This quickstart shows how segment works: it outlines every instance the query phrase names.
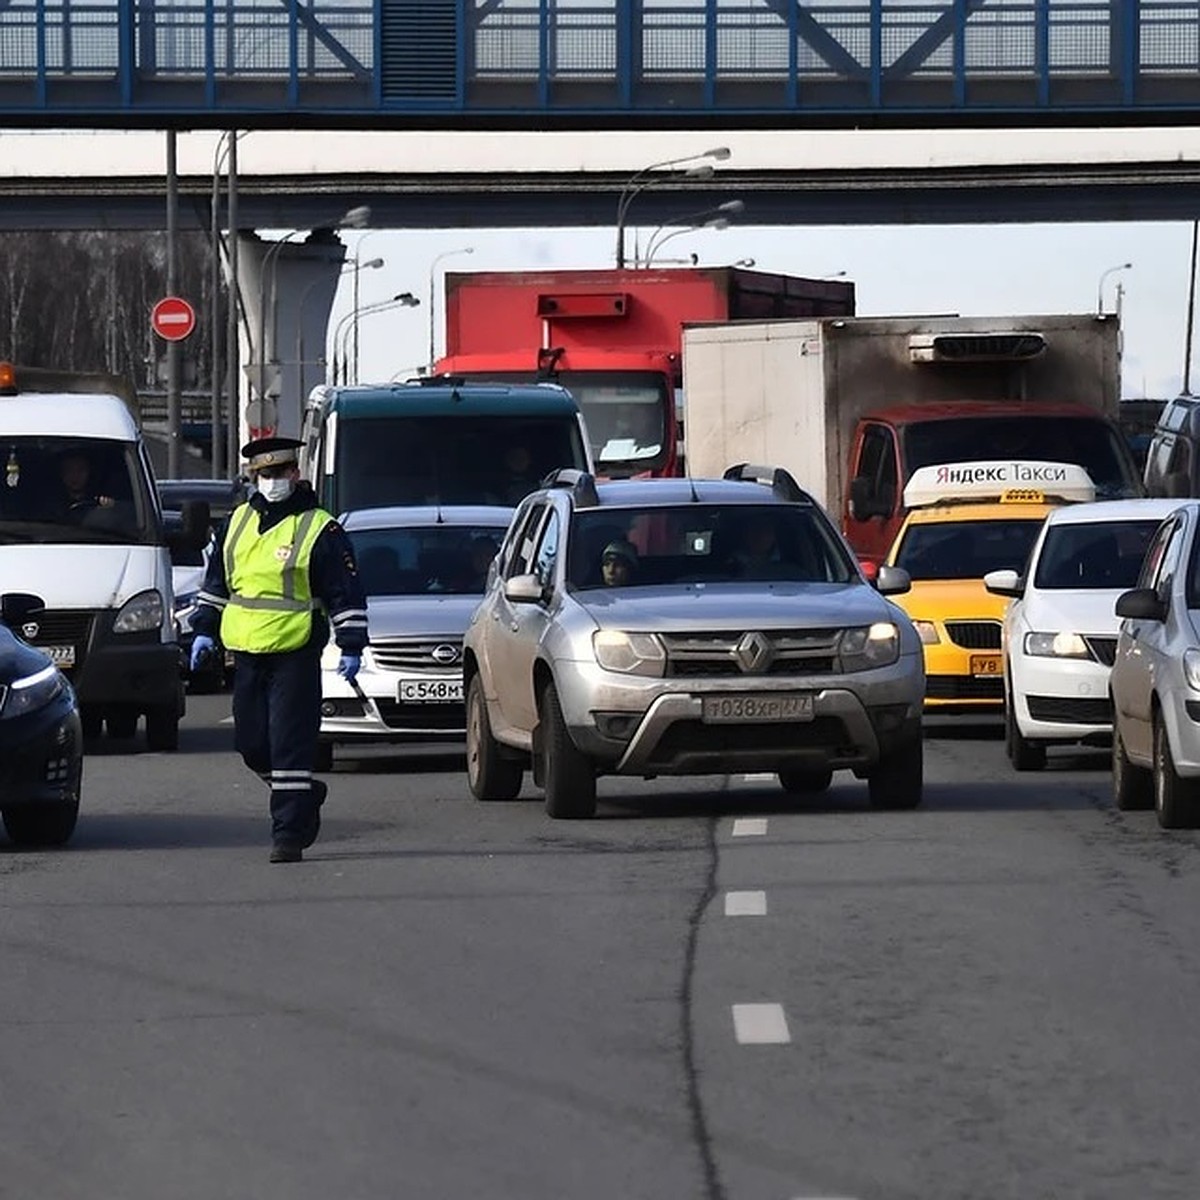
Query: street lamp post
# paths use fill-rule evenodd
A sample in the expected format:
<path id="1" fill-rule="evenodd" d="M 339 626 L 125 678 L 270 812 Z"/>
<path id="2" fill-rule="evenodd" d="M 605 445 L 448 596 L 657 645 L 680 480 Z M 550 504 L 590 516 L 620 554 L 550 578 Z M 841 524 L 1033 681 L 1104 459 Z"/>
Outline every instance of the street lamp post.
<path id="1" fill-rule="evenodd" d="M 305 383 L 306 369 L 303 313 L 307 299 L 315 287 L 325 280 L 315 279 L 302 292 L 297 305 L 296 338 L 296 355 L 301 397 L 305 395 Z M 357 257 L 353 260 L 352 265 L 345 268 L 340 272 L 341 276 L 354 272 L 356 280 L 360 269 L 378 269 L 384 266 L 384 258 L 378 257 L 361 263 Z"/>
<path id="2" fill-rule="evenodd" d="M 348 341 L 357 319 L 370 314 L 394 307 L 418 307 L 421 300 L 411 292 L 402 292 L 387 300 L 374 303 L 354 312 L 343 315 L 336 326 L 331 340 L 333 348 L 332 363 L 333 383 L 348 383 L 347 361 L 349 356 Z M 358 382 L 356 373 L 354 383 Z"/>
<path id="3" fill-rule="evenodd" d="M 648 242 L 644 263 L 648 268 L 652 263 L 654 254 L 671 238 L 703 228 L 707 228 L 720 230 L 729 227 L 729 217 L 743 212 L 745 208 L 744 200 L 734 199 L 712 208 L 676 217 L 658 227 Z M 683 228 L 674 229 L 669 233 L 663 233 L 669 226 L 687 223 Z"/>
<path id="4" fill-rule="evenodd" d="M 446 250 L 438 254 L 432 259 L 429 270 L 428 293 L 428 367 L 431 374 L 435 358 L 435 277 L 437 264 L 443 259 L 452 256 L 462 254 L 469 255 L 474 253 L 474 246 L 468 246 L 457 249 Z"/>
<path id="5" fill-rule="evenodd" d="M 616 241 L 616 265 L 619 270 L 625 268 L 625 227 L 629 206 L 639 193 L 652 185 L 654 172 L 688 164 L 695 164 L 683 175 L 693 178 L 710 177 L 714 170 L 710 163 L 700 163 L 696 160 L 710 158 L 716 161 L 726 161 L 731 155 L 729 148 L 721 146 L 699 153 L 654 163 L 640 170 L 627 180 L 618 198 Z"/>
<path id="6" fill-rule="evenodd" d="M 1130 261 L 1125 263 L 1113 266 L 1103 271 L 1099 278 L 1097 292 L 1097 314 L 1102 316 L 1104 312 L 1103 295 L 1104 283 L 1108 276 L 1118 272 L 1131 269 L 1133 265 Z"/>

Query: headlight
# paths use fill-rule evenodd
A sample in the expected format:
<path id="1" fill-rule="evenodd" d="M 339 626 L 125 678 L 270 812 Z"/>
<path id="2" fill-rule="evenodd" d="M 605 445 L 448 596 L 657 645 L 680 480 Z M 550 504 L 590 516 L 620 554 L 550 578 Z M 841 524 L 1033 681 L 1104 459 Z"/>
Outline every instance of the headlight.
<path id="1" fill-rule="evenodd" d="M 1186 683 L 1192 690 L 1200 691 L 1200 650 L 1193 648 L 1185 650 L 1183 657 L 1183 670 Z"/>
<path id="2" fill-rule="evenodd" d="M 129 599 L 118 612 L 113 628 L 115 633 L 129 633 L 161 628 L 163 621 L 164 606 L 161 594 L 156 590 L 151 589 L 139 593 Z"/>
<path id="3" fill-rule="evenodd" d="M 620 673 L 662 677 L 665 667 L 665 652 L 657 637 L 651 634 L 632 634 L 617 630 L 599 629 L 592 634 L 593 649 L 598 665 L 603 669 Z"/>
<path id="4" fill-rule="evenodd" d="M 65 679 L 55 666 L 49 666 L 34 674 L 17 680 L 11 684 L 0 711 L 0 719 L 16 718 L 38 710 L 53 701 L 62 691 L 66 684 Z"/>
<path id="5" fill-rule="evenodd" d="M 1026 655 L 1038 657 L 1075 658 L 1087 659 L 1091 657 L 1087 645 L 1081 636 L 1073 632 L 1061 631 L 1056 633 L 1042 632 L 1029 632 L 1024 637 L 1024 651 Z"/>
<path id="6" fill-rule="evenodd" d="M 899 655 L 899 632 L 893 623 L 875 623 L 868 627 L 847 629 L 842 634 L 839 646 L 839 652 L 844 670 L 863 670 L 888 665 L 896 661 Z"/>
<path id="7" fill-rule="evenodd" d="M 919 636 L 921 643 L 927 645 L 939 644 L 940 639 L 934 622 L 925 620 L 914 620 L 913 624 Z"/>

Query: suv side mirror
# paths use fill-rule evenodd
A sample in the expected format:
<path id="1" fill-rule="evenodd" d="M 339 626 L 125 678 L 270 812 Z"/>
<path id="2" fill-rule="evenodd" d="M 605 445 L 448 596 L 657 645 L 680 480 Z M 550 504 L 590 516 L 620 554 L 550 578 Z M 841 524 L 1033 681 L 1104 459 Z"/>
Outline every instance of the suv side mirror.
<path id="1" fill-rule="evenodd" d="M 883 565 L 878 568 L 875 583 L 877 590 L 884 595 L 892 595 L 908 592 L 911 588 L 911 576 L 907 570 L 893 565 Z"/>
<path id="2" fill-rule="evenodd" d="M 983 577 L 983 581 L 986 591 L 996 595 L 1018 599 L 1022 597 L 1024 592 L 1024 582 L 1017 571 L 1010 569 L 998 569 L 986 573 Z"/>
<path id="3" fill-rule="evenodd" d="M 1115 605 L 1116 615 L 1123 618 L 1164 621 L 1167 611 L 1167 605 L 1153 588 L 1138 588 L 1126 592 L 1119 596 Z"/>
<path id="4" fill-rule="evenodd" d="M 539 577 L 535 574 L 523 574 L 514 576 L 505 581 L 504 590 L 505 597 L 515 603 L 533 603 L 540 602 L 543 597 L 543 586 Z"/>
<path id="5" fill-rule="evenodd" d="M 0 620 L 9 627 L 18 626 L 45 608 L 45 603 L 42 597 L 34 593 L 12 592 L 0 595 Z"/>
<path id="6" fill-rule="evenodd" d="M 181 528 L 175 536 L 178 546 L 183 549 L 200 550 L 206 545 L 210 537 L 211 519 L 210 506 L 205 500 L 184 500 L 181 505 Z"/>

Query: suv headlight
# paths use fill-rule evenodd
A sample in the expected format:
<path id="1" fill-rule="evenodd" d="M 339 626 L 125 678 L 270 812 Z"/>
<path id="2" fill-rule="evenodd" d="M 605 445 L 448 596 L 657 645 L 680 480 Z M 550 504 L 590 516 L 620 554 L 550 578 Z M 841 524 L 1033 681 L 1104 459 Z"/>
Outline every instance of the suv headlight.
<path id="1" fill-rule="evenodd" d="M 664 674 L 666 657 L 661 643 L 655 635 L 649 634 L 628 633 L 616 630 L 601 629 L 592 632 L 593 649 L 598 665 L 603 669 L 620 673 L 660 677 Z"/>
<path id="2" fill-rule="evenodd" d="M 0 711 L 0 719 L 11 719 L 32 713 L 48 704 L 58 696 L 66 685 L 65 679 L 55 666 L 51 665 L 32 675 L 18 679 L 11 683 Z"/>
<path id="3" fill-rule="evenodd" d="M 164 607 L 161 594 L 156 590 L 151 589 L 139 593 L 130 598 L 120 609 L 115 619 L 113 629 L 115 633 L 131 633 L 161 628 L 163 621 Z"/>
<path id="4" fill-rule="evenodd" d="M 1026 655 L 1036 657 L 1077 658 L 1086 659 L 1091 657 L 1088 648 L 1083 638 L 1075 632 L 1061 631 L 1056 633 L 1046 632 L 1027 632 L 1024 639 L 1024 651 Z"/>
<path id="5" fill-rule="evenodd" d="M 853 628 L 843 631 L 839 645 L 839 653 L 844 669 L 848 671 L 863 670 L 889 665 L 899 658 L 899 631 L 892 622 L 880 622 L 867 627 Z"/>

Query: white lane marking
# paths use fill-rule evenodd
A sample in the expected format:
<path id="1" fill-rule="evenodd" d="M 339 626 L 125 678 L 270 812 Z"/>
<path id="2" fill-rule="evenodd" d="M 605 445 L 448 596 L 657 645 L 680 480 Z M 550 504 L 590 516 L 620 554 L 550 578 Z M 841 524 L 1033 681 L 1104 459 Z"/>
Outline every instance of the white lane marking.
<path id="1" fill-rule="evenodd" d="M 734 820 L 732 830 L 732 837 L 763 836 L 767 833 L 767 818 L 739 818 Z"/>
<path id="2" fill-rule="evenodd" d="M 725 916 L 762 916 L 767 914 L 767 900 L 765 891 L 733 891 L 725 894 Z"/>
<path id="3" fill-rule="evenodd" d="M 790 1033 L 782 1005 L 774 1003 L 733 1004 L 732 1009 L 736 1040 L 740 1044 L 785 1044 L 791 1041 Z"/>
<path id="4" fill-rule="evenodd" d="M 771 782 L 775 781 L 776 777 L 775 773 L 765 772 L 755 773 L 744 774 L 742 778 L 744 782 L 751 783 Z"/>

